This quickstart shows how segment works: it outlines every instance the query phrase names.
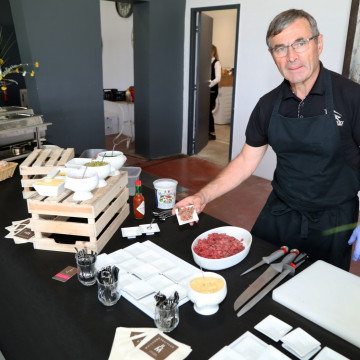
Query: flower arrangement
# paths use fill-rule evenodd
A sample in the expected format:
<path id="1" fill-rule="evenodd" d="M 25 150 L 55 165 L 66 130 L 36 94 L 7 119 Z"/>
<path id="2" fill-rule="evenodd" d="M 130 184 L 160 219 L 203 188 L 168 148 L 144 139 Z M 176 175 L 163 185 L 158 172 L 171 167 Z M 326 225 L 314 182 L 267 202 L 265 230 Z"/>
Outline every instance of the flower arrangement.
<path id="1" fill-rule="evenodd" d="M 9 50 L 11 48 L 15 41 L 12 41 L 10 37 L 8 40 L 4 41 L 3 37 L 2 28 L 0 28 L 0 78 L 1 90 L 5 92 L 8 86 L 12 84 L 19 84 L 15 79 L 9 78 L 9 75 L 14 74 L 20 74 L 25 77 L 27 75 L 33 77 L 35 74 L 34 68 L 38 68 L 40 63 L 36 62 L 34 64 L 28 63 L 19 64 L 15 65 L 11 65 L 7 67 L 2 68 L 6 62 L 7 58 L 6 57 Z M 29 68 L 29 70 L 25 69 Z"/>

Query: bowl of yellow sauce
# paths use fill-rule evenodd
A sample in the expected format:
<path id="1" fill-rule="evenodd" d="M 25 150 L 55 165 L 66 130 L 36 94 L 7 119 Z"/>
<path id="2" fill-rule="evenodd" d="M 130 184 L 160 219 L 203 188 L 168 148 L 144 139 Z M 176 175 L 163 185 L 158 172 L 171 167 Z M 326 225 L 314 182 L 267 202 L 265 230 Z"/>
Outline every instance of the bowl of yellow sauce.
<path id="1" fill-rule="evenodd" d="M 194 276 L 189 280 L 188 287 L 187 291 L 189 299 L 194 303 L 194 310 L 198 313 L 202 315 L 211 315 L 215 313 L 219 310 L 219 304 L 225 299 L 227 292 L 227 287 L 225 279 L 220 275 L 216 273 L 210 272 L 204 272 L 198 274 Z"/>

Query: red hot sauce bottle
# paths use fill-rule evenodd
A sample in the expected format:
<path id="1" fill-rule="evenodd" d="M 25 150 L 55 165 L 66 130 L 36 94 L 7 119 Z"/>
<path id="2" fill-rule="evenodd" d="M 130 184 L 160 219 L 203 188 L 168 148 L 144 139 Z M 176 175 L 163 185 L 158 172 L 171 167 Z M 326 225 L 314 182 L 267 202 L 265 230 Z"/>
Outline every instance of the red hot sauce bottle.
<path id="1" fill-rule="evenodd" d="M 133 199 L 134 217 L 137 219 L 143 219 L 145 215 L 145 202 L 143 194 L 142 196 L 141 180 L 136 180 L 135 183 L 136 191 L 135 195 Z"/>

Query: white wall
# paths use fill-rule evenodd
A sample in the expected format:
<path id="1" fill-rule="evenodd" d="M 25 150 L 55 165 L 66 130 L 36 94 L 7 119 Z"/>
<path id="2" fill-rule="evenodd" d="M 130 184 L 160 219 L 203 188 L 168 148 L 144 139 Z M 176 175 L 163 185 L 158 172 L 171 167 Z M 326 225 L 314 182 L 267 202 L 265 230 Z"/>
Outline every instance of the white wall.
<path id="1" fill-rule="evenodd" d="M 101 28 L 103 48 L 103 88 L 107 89 L 111 88 L 115 88 L 119 90 L 125 90 L 130 86 L 134 86 L 134 72 L 133 49 L 132 42 L 133 14 L 128 18 L 121 18 L 118 14 L 115 7 L 115 2 L 111 1 L 100 1 L 101 23 Z"/>
<path id="2" fill-rule="evenodd" d="M 234 68 L 235 52 L 236 30 L 237 13 L 236 9 L 229 9 L 218 11 L 218 10 L 203 12 L 213 18 L 213 38 L 212 42 L 217 48 L 220 62 L 223 68 Z"/>
<path id="3" fill-rule="evenodd" d="M 282 79 L 266 47 L 265 38 L 268 25 L 275 15 L 282 11 L 292 8 L 301 8 L 314 16 L 318 23 L 319 30 L 324 36 L 324 50 L 320 58 L 326 67 L 341 74 L 342 69 L 350 10 L 351 0 L 304 0 L 300 2 L 295 0 L 274 0 L 270 1 L 256 0 L 187 0 L 185 16 L 184 57 L 184 97 L 183 152 L 186 153 L 187 145 L 189 63 L 185 60 L 190 58 L 189 50 L 190 44 L 190 17 L 192 8 L 219 6 L 233 4 L 240 4 L 240 14 L 239 35 L 236 82 L 236 95 L 234 107 L 234 117 L 232 147 L 232 159 L 239 153 L 245 141 L 245 129 L 252 110 L 260 97 L 278 85 Z M 254 174 L 271 180 L 276 163 L 275 154 L 269 149 L 262 162 Z"/>

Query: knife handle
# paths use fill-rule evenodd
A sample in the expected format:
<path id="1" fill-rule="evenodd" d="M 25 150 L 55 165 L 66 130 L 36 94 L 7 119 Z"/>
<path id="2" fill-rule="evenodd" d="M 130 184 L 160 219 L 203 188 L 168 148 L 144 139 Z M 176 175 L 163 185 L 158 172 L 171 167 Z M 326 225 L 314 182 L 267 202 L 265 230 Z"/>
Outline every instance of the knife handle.
<path id="1" fill-rule="evenodd" d="M 298 256 L 299 252 L 297 249 L 292 249 L 289 254 L 286 255 L 281 262 L 270 265 L 277 271 L 281 273 L 284 268 L 284 265 L 289 264 Z"/>
<path id="2" fill-rule="evenodd" d="M 264 263 L 269 264 L 278 259 L 282 256 L 288 253 L 289 250 L 287 246 L 282 246 L 280 249 L 274 252 L 268 256 L 266 256 L 262 258 L 264 262 Z"/>
<path id="3" fill-rule="evenodd" d="M 292 276 L 295 274 L 295 270 L 301 265 L 305 262 L 308 257 L 306 253 L 300 253 L 302 254 L 298 255 L 294 261 L 288 265 L 284 265 L 284 270 L 288 270 L 287 269 L 291 272 L 288 273 Z"/>

